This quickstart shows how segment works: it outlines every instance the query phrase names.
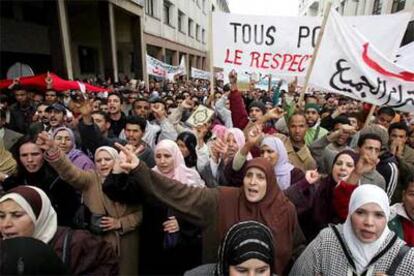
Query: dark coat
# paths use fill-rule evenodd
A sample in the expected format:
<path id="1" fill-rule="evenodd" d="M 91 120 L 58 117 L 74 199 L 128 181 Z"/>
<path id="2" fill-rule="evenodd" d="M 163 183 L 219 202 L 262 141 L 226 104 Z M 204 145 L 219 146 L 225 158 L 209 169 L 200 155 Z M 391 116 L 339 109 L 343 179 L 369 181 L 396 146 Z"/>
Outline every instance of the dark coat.
<path id="1" fill-rule="evenodd" d="M 75 275 L 118 275 L 119 271 L 118 258 L 112 248 L 111 245 L 99 237 L 93 235 L 87 231 L 83 230 L 72 230 L 66 227 L 58 227 L 58 228 L 53 238 L 49 243 L 54 249 L 57 254 L 62 260 L 64 252 L 68 258 L 63 262 L 69 267 L 72 274 Z M 64 251 L 64 242 L 66 234 L 69 246 Z"/>
<path id="2" fill-rule="evenodd" d="M 80 194 L 71 186 L 62 180 L 59 176 L 48 164 L 44 164 L 38 172 L 34 173 L 30 173 L 20 167 L 18 175 L 8 177 L 3 183 L 3 189 L 7 191 L 15 187 L 22 185 L 29 185 L 37 187 L 43 190 L 49 198 L 53 207 L 56 211 L 58 219 L 58 225 L 71 226 L 73 225 L 73 218 L 80 205 Z"/>

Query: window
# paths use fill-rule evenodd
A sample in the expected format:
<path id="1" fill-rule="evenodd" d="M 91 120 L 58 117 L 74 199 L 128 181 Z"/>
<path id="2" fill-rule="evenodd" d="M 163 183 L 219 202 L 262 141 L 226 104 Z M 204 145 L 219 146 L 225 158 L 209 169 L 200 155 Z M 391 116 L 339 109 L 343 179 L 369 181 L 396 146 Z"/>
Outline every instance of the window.
<path id="1" fill-rule="evenodd" d="M 202 43 L 204 43 L 205 45 L 206 41 L 205 38 L 206 40 L 205 35 L 205 29 L 202 29 Z"/>
<path id="2" fill-rule="evenodd" d="M 193 28 L 194 22 L 193 20 L 189 18 L 188 21 L 188 32 L 187 32 L 190 37 L 193 37 L 194 36 L 193 32 Z"/>
<path id="3" fill-rule="evenodd" d="M 184 26 L 185 22 L 185 15 L 182 11 L 178 10 L 178 28 L 180 32 L 185 33 L 185 28 L 184 30 L 185 24 Z"/>
<path id="4" fill-rule="evenodd" d="M 196 40 L 199 41 L 200 41 L 200 25 L 196 24 Z"/>
<path id="5" fill-rule="evenodd" d="M 392 6 L 391 13 L 394 13 L 404 9 L 406 0 L 393 0 Z"/>
<path id="6" fill-rule="evenodd" d="M 154 12 L 155 8 L 155 4 L 154 1 L 156 0 L 145 0 L 145 10 L 146 14 L 147 14 L 151 16 L 155 16 Z"/>
<path id="7" fill-rule="evenodd" d="M 381 14 L 382 6 L 382 0 L 374 0 L 373 10 L 372 13 L 373 15 L 377 14 Z"/>
<path id="8" fill-rule="evenodd" d="M 171 12 L 170 12 L 172 5 L 169 1 L 164 1 L 163 8 L 164 19 L 164 23 L 171 26 L 172 25 L 171 16 Z"/>

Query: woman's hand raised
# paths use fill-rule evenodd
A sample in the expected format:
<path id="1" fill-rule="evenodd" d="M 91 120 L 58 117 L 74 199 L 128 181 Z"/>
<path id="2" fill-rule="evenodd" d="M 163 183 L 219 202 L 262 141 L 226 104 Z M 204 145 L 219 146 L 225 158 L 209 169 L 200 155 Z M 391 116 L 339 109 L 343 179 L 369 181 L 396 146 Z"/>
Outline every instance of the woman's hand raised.
<path id="1" fill-rule="evenodd" d="M 117 148 L 121 151 L 120 155 L 120 159 L 119 166 L 122 170 L 128 173 L 132 170 L 136 168 L 139 164 L 140 161 L 135 152 L 131 149 L 118 143 L 115 143 L 116 148 Z"/>

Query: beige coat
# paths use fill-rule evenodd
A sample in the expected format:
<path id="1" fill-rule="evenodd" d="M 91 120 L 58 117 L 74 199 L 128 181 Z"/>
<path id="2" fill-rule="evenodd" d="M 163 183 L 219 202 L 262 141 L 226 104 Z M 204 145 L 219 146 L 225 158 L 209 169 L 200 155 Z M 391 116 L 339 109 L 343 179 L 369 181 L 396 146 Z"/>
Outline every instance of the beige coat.
<path id="1" fill-rule="evenodd" d="M 317 168 L 316 162 L 315 161 L 308 147 L 309 146 L 304 145 L 299 151 L 295 151 L 289 137 L 279 134 L 275 135 L 280 138 L 284 144 L 285 147 L 287 151 L 289 160 L 292 165 L 297 168 L 298 168 L 304 172 L 307 170 L 312 170 Z"/>
<path id="2" fill-rule="evenodd" d="M 120 257 L 120 275 L 134 274 L 138 274 L 138 233 L 137 229 L 142 220 L 142 210 L 141 206 L 133 205 L 127 205 L 112 201 L 102 192 L 102 182 L 101 178 L 96 171 L 92 170 L 84 171 L 78 168 L 70 162 L 66 155 L 62 154 L 57 160 L 47 160 L 47 155 L 45 158 L 49 163 L 59 174 L 62 179 L 76 189 L 82 191 L 82 195 L 85 203 L 92 213 L 99 214 L 105 214 L 111 217 L 120 219 L 121 223 L 121 229 L 117 231 L 111 231 L 103 235 L 104 239 L 109 242 Z"/>

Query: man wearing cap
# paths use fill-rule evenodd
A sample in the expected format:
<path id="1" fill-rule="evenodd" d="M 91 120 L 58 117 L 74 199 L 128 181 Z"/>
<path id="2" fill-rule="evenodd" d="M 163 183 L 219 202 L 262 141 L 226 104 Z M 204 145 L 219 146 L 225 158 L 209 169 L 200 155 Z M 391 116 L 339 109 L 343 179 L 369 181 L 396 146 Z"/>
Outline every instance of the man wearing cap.
<path id="1" fill-rule="evenodd" d="M 58 103 L 53 103 L 55 104 L 49 105 L 46 109 L 46 111 L 49 115 L 49 123 L 50 129 L 49 127 L 48 131 L 51 135 L 54 131 L 54 130 L 60 127 L 64 126 L 67 112 L 65 107 L 62 105 Z"/>
<path id="2" fill-rule="evenodd" d="M 319 105 L 315 103 L 307 103 L 305 106 L 305 116 L 308 126 L 308 128 L 305 135 L 305 141 L 306 145 L 310 145 L 311 144 L 315 141 L 324 136 L 328 133 L 328 130 L 320 126 L 320 113 L 319 115 L 320 109 L 321 109 Z"/>

